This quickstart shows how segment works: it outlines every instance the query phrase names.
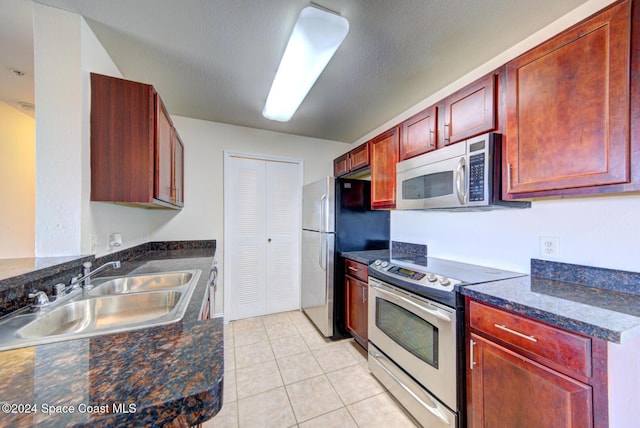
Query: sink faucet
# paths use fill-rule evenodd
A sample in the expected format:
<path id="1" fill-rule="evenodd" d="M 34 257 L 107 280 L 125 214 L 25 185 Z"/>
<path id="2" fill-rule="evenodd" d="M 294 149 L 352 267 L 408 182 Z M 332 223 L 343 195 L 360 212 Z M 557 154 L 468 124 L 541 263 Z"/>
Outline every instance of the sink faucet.
<path id="1" fill-rule="evenodd" d="M 31 309 L 34 310 L 40 310 L 48 306 L 50 302 L 49 301 L 47 294 L 43 291 L 38 291 L 34 293 L 29 293 L 28 296 L 31 299 L 35 299 L 35 302 L 31 305 Z"/>
<path id="2" fill-rule="evenodd" d="M 94 275 L 108 267 L 113 267 L 111 268 L 117 269 L 121 267 L 121 261 L 115 261 L 113 262 L 109 262 L 102 265 L 92 271 L 90 269 L 93 263 L 89 262 L 83 263 L 83 274 L 76 277 L 72 278 L 70 287 L 73 289 L 78 288 L 79 283 L 83 282 L 83 288 L 87 290 L 91 289 L 93 287 L 90 282 L 90 278 Z"/>

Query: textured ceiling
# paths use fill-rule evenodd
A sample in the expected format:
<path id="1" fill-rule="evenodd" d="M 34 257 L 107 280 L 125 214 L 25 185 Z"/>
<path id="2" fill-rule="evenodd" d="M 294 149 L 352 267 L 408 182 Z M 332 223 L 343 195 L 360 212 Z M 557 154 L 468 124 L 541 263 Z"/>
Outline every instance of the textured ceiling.
<path id="1" fill-rule="evenodd" d="M 350 32 L 339 50 L 290 122 L 286 123 L 273 122 L 261 117 L 261 111 L 290 32 L 300 10 L 310 3 L 306 0 L 37 0 L 38 2 L 78 13 L 84 16 L 96 35 L 126 78 L 154 84 L 171 114 L 219 122 L 348 142 L 352 142 L 581 4 L 584 0 L 321 0 L 315 2 L 338 12 L 350 21 Z"/>

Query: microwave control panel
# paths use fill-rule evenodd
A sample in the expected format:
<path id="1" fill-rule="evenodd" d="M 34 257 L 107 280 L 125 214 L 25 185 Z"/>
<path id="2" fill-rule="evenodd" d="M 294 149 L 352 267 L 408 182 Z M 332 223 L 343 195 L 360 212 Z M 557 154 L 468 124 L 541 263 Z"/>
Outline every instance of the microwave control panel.
<path id="1" fill-rule="evenodd" d="M 483 201 L 485 197 L 485 152 L 469 156 L 469 202 L 478 201 Z"/>

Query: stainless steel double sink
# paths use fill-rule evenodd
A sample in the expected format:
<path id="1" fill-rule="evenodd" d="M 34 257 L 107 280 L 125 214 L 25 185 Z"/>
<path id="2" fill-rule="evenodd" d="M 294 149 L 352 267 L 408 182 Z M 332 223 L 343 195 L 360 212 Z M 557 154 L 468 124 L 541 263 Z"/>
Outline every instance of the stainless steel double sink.
<path id="1" fill-rule="evenodd" d="M 38 312 L 31 312 L 26 308 L 9 315 L 0 321 L 0 351 L 17 348 L 105 334 L 121 332 L 169 324 L 180 321 L 183 317 L 201 273 L 200 269 L 168 272 L 94 279 L 94 288 L 87 290 L 76 290 L 74 295 L 63 301 L 53 303 Z"/>

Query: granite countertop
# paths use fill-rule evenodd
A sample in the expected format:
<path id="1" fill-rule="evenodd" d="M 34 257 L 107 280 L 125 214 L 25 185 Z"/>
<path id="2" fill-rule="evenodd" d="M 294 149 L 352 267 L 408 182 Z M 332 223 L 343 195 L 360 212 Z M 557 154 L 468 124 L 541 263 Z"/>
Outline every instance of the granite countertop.
<path id="1" fill-rule="evenodd" d="M 369 265 L 375 260 L 380 259 L 389 258 L 390 254 L 390 249 L 384 249 L 382 250 L 367 250 L 357 251 L 341 252 L 340 255 L 345 258 L 364 264 Z"/>
<path id="2" fill-rule="evenodd" d="M 16 413 L 7 412 L 4 405 L 0 414 L 0 426 L 145 426 L 189 426 L 198 424 L 212 418 L 222 407 L 223 363 L 223 318 L 200 320 L 199 316 L 213 259 L 215 248 L 206 251 L 185 249 L 149 251 L 131 261 L 123 262 L 119 275 L 190 269 L 202 269 L 201 275 L 183 319 L 178 323 L 128 332 L 67 341 L 0 352 L 0 402 L 12 404 Z"/>
<path id="3" fill-rule="evenodd" d="M 640 335 L 640 294 L 637 289 L 640 282 L 640 274 L 636 273 L 566 264 L 532 260 L 532 275 L 528 276 L 463 287 L 461 293 L 472 298 L 573 331 L 615 343 L 620 343 Z"/>

